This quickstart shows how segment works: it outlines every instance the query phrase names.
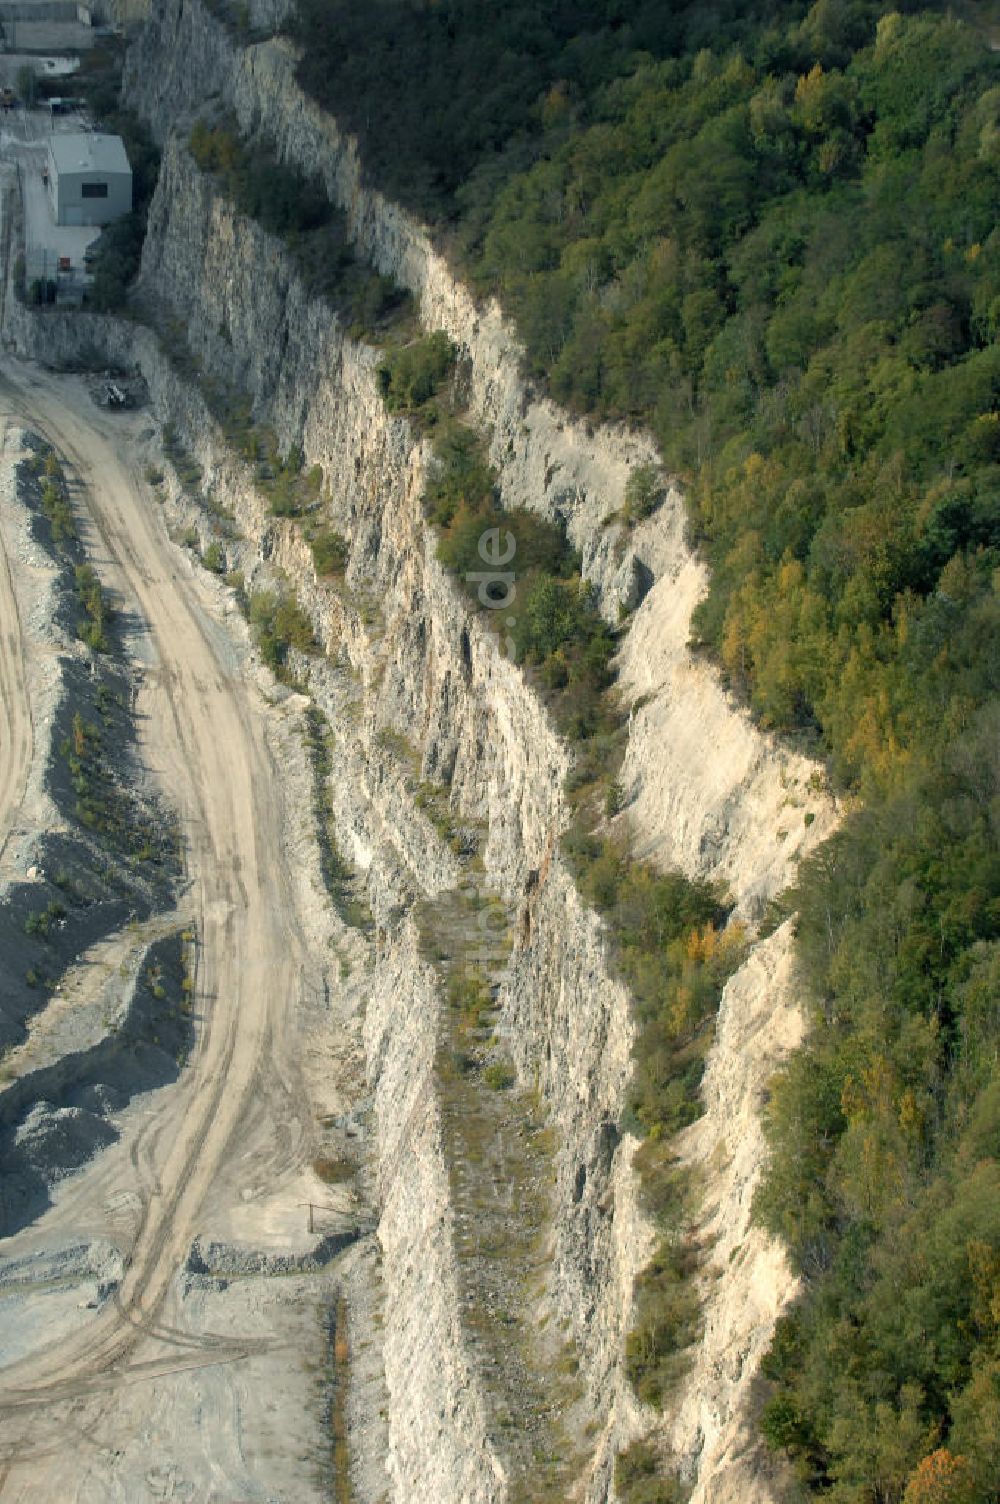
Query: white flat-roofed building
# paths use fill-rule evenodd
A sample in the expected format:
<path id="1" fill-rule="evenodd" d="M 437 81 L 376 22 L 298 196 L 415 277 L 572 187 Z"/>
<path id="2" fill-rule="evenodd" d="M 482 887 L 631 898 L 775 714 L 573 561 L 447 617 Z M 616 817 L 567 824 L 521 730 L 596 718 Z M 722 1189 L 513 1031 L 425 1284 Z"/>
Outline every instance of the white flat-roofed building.
<path id="1" fill-rule="evenodd" d="M 54 222 L 61 226 L 102 226 L 116 221 L 132 210 L 132 174 L 123 142 L 117 135 L 83 132 L 67 132 L 52 135 L 48 148 L 48 188 Z"/>

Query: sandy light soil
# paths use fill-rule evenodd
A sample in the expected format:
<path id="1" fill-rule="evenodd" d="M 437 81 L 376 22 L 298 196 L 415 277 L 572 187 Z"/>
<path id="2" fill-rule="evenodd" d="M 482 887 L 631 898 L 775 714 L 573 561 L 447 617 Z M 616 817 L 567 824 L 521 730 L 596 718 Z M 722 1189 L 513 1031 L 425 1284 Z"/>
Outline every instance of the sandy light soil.
<path id="1" fill-rule="evenodd" d="M 193 1241 L 207 1236 L 294 1260 L 312 1249 L 303 1202 L 331 1200 L 311 1173 L 318 1105 L 299 1063 L 331 1055 L 322 1038 L 326 977 L 288 831 L 296 822 L 274 754 L 289 705 L 268 705 L 244 651 L 213 616 L 212 585 L 169 540 L 139 469 L 147 418 L 101 413 L 81 382 L 10 361 L 0 377 L 0 414 L 41 431 L 58 450 L 81 488 L 90 518 L 83 535 L 100 574 L 136 622 L 137 652 L 145 667 L 137 706 L 142 758 L 182 820 L 189 882 L 180 907 L 197 935 L 194 1049 L 178 1083 L 151 1094 L 126 1115 L 121 1140 L 57 1190 L 54 1207 L 35 1225 L 0 1245 L 8 1276 L 0 1282 L 0 1364 L 0 1496 L 5 1500 L 310 1500 L 325 1496 L 323 1407 L 316 1374 L 325 1360 L 324 1310 L 331 1296 L 330 1271 L 211 1280 L 184 1272 Z M 15 606 L 5 565 L 0 561 L 0 656 L 4 741 L 0 815 L 6 821 L 17 805 L 32 744 Z M 320 1107 L 342 1106 L 334 1093 Z"/>

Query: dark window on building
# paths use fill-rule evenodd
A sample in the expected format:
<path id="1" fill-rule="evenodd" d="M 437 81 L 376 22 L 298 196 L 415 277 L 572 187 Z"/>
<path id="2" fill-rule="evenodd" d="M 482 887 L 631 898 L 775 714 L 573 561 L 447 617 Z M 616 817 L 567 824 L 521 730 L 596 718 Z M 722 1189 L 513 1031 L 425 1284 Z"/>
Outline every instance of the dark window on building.
<path id="1" fill-rule="evenodd" d="M 83 182 L 81 186 L 81 194 L 82 198 L 108 198 L 108 184 L 105 182 Z"/>

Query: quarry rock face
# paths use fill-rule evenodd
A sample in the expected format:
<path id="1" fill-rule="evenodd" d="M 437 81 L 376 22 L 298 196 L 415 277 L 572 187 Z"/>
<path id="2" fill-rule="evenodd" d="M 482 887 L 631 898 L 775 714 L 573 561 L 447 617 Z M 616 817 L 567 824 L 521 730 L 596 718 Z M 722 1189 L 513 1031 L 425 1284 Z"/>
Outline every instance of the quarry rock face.
<path id="1" fill-rule="evenodd" d="M 453 1183 L 444 1140 L 437 1057 L 446 1000 L 415 923 L 415 906 L 433 918 L 460 879 L 457 854 L 416 796 L 423 784 L 444 788 L 451 817 L 478 830 L 482 885 L 506 907 L 513 944 L 497 983 L 500 1035 L 525 1087 L 534 1087 L 555 1135 L 546 1285 L 533 1318 L 560 1326 L 578 1353 L 582 1395 L 574 1422 L 590 1433 L 572 1497 L 596 1503 L 613 1498 L 613 1456 L 634 1437 L 652 1432 L 682 1467 L 700 1504 L 770 1499 L 768 1466 L 751 1433 L 754 1382 L 776 1318 L 797 1289 L 781 1248 L 749 1221 L 764 1150 L 759 1114 L 768 1079 L 802 1034 L 788 924 L 754 946 L 725 991 L 704 1085 L 705 1115 L 680 1137 L 678 1155 L 698 1172 L 704 1331 L 680 1391 L 662 1418 L 637 1402 L 622 1369 L 635 1279 L 653 1244 L 631 1163 L 637 1141 L 622 1128 L 635 1034 L 628 991 L 611 966 L 601 920 L 582 902 L 559 848 L 572 750 L 555 733 L 540 697 L 440 562 L 420 502 L 431 450 L 405 420 L 388 415 L 377 389 L 377 352 L 348 338 L 324 304 L 306 291 L 285 248 L 215 194 L 185 149 L 192 116 L 210 98 L 306 173 L 319 175 L 348 216 L 359 253 L 414 294 L 425 328 L 446 330 L 469 366 L 470 420 L 487 433 L 505 504 L 564 521 L 609 619 L 636 607 L 620 658 L 621 685 L 633 709 L 622 781 L 634 850 L 660 866 L 723 881 L 751 927 L 806 853 L 832 831 L 837 815 L 812 766 L 760 733 L 687 646 L 690 616 L 705 587 L 704 569 L 685 543 L 682 495 L 672 486 L 660 511 L 626 535 L 616 520 L 631 469 L 658 458 L 646 435 L 574 421 L 524 381 L 518 344 L 497 306 L 479 306 L 414 219 L 365 184 L 354 147 L 297 87 L 292 48 L 278 39 L 241 49 L 199 0 L 158 3 L 127 62 L 127 98 L 166 147 L 143 259 L 140 296 L 181 326 L 201 377 L 245 389 L 258 419 L 322 470 L 328 517 L 351 545 L 342 588 L 317 579 L 311 553 L 294 524 L 273 516 L 210 413 L 196 381 L 170 360 L 153 331 L 91 316 L 37 320 L 15 311 L 13 332 L 25 350 L 58 364 L 95 349 L 106 359 L 142 365 L 157 419 L 168 422 L 202 469 L 201 493 L 231 512 L 240 536 L 227 546 L 227 565 L 252 582 L 285 572 L 326 653 L 308 661 L 309 690 L 333 727 L 330 795 L 339 844 L 361 875 L 376 927 L 364 1038 L 373 1117 L 385 1326 L 363 1336 L 381 1344 L 388 1398 L 389 1473 L 395 1500 L 495 1504 L 510 1498 L 508 1474 L 488 1421 L 489 1376 L 463 1322 Z"/>

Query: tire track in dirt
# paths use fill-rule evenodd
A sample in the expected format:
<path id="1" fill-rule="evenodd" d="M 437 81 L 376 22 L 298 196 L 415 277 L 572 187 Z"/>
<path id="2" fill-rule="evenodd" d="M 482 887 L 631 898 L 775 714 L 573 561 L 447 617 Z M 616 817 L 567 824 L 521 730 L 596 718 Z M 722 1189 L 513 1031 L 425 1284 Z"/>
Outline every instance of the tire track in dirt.
<path id="1" fill-rule="evenodd" d="M 51 1422 L 71 1403 L 121 1380 L 132 1383 L 147 1367 L 136 1346 L 148 1336 L 175 1346 L 173 1356 L 151 1359 L 154 1373 L 169 1365 L 225 1361 L 245 1355 L 248 1344 L 214 1334 L 185 1334 L 159 1322 L 160 1308 L 196 1234 L 206 1198 L 236 1155 L 248 1125 L 266 1115 L 283 1138 L 282 1167 L 301 1163 L 311 1138 L 292 1059 L 281 1060 L 288 1016 L 304 985 L 308 957 L 295 910 L 294 884 L 284 856 L 281 781 L 266 742 L 263 715 L 251 706 L 248 690 L 220 661 L 195 596 L 136 475 L 116 454 L 113 434 L 88 407 L 80 385 L 23 369 L 0 378 L 0 408 L 19 414 L 45 434 L 74 469 L 109 566 L 97 563 L 148 627 L 157 658 L 140 691 L 143 759 L 158 769 L 166 794 L 181 817 L 191 889 L 184 906 L 197 917 L 198 947 L 194 998 L 199 1021 L 194 1048 L 180 1083 L 141 1145 L 145 1194 L 119 1293 L 77 1335 L 43 1347 L 0 1374 L 0 1459 L 19 1475 L 28 1428 L 37 1427 L 39 1407 L 51 1409 Z M 46 1434 L 37 1434 L 31 1466 L 36 1469 L 49 1449 Z"/>

